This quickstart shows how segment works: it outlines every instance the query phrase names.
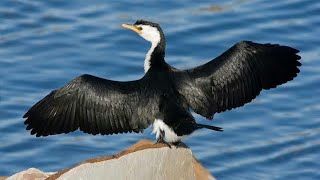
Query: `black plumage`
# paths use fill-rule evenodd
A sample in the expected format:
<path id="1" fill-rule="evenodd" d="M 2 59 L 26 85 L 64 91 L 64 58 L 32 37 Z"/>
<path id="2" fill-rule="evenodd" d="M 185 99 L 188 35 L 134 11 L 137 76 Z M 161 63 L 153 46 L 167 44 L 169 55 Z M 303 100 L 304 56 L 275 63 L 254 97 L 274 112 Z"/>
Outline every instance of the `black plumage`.
<path id="1" fill-rule="evenodd" d="M 211 120 L 214 114 L 242 106 L 255 98 L 259 94 L 262 89 L 270 89 L 282 84 L 293 79 L 300 72 L 298 68 L 301 64 L 300 57 L 296 54 L 300 51 L 290 47 L 270 44 L 259 44 L 248 41 L 244 41 L 236 44 L 228 50 L 216 58 L 203 65 L 184 71 L 177 71 L 174 81 L 178 92 L 184 97 L 190 107 L 197 113 Z"/>
<path id="2" fill-rule="evenodd" d="M 156 28 L 160 34 L 160 40 L 150 56 L 150 67 L 144 76 L 140 80 L 125 82 L 120 82 L 104 79 L 90 75 L 83 75 L 73 80 L 62 88 L 53 91 L 43 99 L 34 105 L 24 116 L 27 129 L 37 136 L 44 136 L 63 133 L 68 133 L 79 129 L 86 133 L 103 135 L 132 132 L 141 132 L 157 119 L 161 119 L 179 136 L 190 134 L 196 129 L 205 128 L 221 131 L 219 127 L 197 124 L 189 110 L 212 120 L 214 114 L 242 106 L 255 98 L 262 89 L 270 89 L 293 79 L 299 72 L 300 58 L 297 54 L 299 51 L 291 47 L 271 44 L 261 44 L 245 41 L 236 44 L 216 58 L 203 65 L 187 70 L 179 70 L 167 64 L 164 59 L 165 51 L 165 42 L 164 35 L 158 24 L 141 20 L 130 26 L 138 33 L 142 33 L 142 27 L 137 28 L 140 24 Z"/>
<path id="3" fill-rule="evenodd" d="M 138 81 L 122 82 L 112 81 L 88 75 L 82 75 L 69 83 L 65 86 L 57 90 L 53 91 L 47 96 L 32 107 L 23 117 L 28 117 L 24 124 L 28 124 L 27 129 L 32 129 L 31 134 L 35 134 L 38 136 L 43 136 L 55 134 L 72 132 L 80 128 L 81 131 L 92 134 L 107 134 L 132 132 L 139 132 L 146 128 L 152 123 L 152 119 L 158 110 L 157 103 L 157 94 L 151 93 L 158 93 L 157 87 L 150 83 L 150 79 L 147 76 Z"/>

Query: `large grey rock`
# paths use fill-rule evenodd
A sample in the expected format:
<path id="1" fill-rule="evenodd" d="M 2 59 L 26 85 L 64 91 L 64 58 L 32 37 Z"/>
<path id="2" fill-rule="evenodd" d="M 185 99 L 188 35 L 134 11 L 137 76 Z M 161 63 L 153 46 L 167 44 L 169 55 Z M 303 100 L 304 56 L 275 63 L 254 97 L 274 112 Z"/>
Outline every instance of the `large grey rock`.
<path id="1" fill-rule="evenodd" d="M 191 153 L 186 149 L 174 149 L 164 148 L 158 149 L 154 148 L 152 149 L 147 149 L 127 154 L 116 159 L 111 159 L 106 161 L 102 161 L 93 163 L 85 163 L 76 167 L 61 175 L 58 179 L 68 179 L 72 180 L 85 179 L 135 179 L 139 180 L 144 179 L 148 180 L 153 179 L 173 179 L 177 180 L 180 179 L 185 180 L 190 179 L 195 179 L 195 174 L 193 169 Z"/>
<path id="2" fill-rule="evenodd" d="M 194 158 L 190 149 L 183 147 L 176 148 L 176 147 L 169 148 L 162 144 L 153 144 L 153 142 L 142 140 L 128 149 L 113 156 L 104 157 L 95 159 L 88 160 L 73 167 L 59 172 L 49 177 L 49 179 L 66 179 L 71 180 L 86 179 L 90 180 L 93 179 L 97 180 L 102 179 L 110 179 L 125 180 L 129 179 L 138 180 L 151 180 L 149 179 L 158 180 L 156 179 L 163 180 L 163 179 L 170 180 L 190 180 L 199 179 L 203 180 L 208 179 L 214 179 L 206 169 L 202 167 L 200 163 Z"/>

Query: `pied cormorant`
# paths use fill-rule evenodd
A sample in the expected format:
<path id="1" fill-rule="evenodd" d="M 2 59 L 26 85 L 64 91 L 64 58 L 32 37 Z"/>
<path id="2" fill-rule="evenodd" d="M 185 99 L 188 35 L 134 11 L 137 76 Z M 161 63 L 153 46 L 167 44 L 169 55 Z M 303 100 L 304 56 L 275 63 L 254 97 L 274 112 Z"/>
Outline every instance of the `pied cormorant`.
<path id="1" fill-rule="evenodd" d="M 165 36 L 159 25 L 150 21 L 138 20 L 133 25 L 123 24 L 123 27 L 132 30 L 151 43 L 151 47 L 146 56 L 144 63 L 145 75 L 139 80 L 124 82 L 113 81 L 85 74 L 78 77 L 59 89 L 53 91 L 33 106 L 24 116 L 27 130 L 31 130 L 31 135 L 42 136 L 73 132 L 78 129 L 86 133 L 106 135 L 131 132 L 141 132 L 152 124 L 153 131 L 156 135 L 157 142 L 174 143 L 178 142 L 184 137 L 201 128 L 206 128 L 222 132 L 222 128 L 213 126 L 196 123 L 190 111 L 200 114 L 208 119 L 212 119 L 214 114 L 242 106 L 251 101 L 258 95 L 262 89 L 269 89 L 292 80 L 299 72 L 300 61 L 299 51 L 291 47 L 273 44 L 260 44 L 248 41 L 243 41 L 236 44 L 216 58 L 200 66 L 186 70 L 178 70 L 165 62 Z"/>

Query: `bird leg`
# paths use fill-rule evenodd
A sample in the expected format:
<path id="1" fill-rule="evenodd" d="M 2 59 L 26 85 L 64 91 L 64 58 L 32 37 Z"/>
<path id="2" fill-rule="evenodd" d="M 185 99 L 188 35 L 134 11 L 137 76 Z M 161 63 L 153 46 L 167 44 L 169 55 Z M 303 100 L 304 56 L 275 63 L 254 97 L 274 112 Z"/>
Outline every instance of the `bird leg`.
<path id="1" fill-rule="evenodd" d="M 179 146 L 182 142 L 180 141 L 176 141 L 178 142 L 171 143 L 178 148 Z"/>
<path id="2" fill-rule="evenodd" d="M 161 130 L 160 129 L 160 134 L 159 138 L 158 138 L 156 143 L 154 144 L 161 143 L 167 145 L 170 149 L 171 147 L 170 143 L 167 142 L 163 139 L 165 135 L 165 131 Z"/>

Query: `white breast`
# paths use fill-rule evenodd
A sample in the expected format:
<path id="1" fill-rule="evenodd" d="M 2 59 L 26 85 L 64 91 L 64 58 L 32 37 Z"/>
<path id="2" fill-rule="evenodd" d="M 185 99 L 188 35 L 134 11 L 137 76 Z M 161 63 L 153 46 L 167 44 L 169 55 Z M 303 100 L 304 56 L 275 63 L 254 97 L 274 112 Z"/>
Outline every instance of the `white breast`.
<path id="1" fill-rule="evenodd" d="M 156 134 L 156 138 L 157 140 L 160 136 L 160 130 L 161 130 L 165 132 L 164 141 L 168 142 L 169 143 L 177 142 L 182 140 L 182 139 L 186 137 L 185 135 L 181 136 L 179 136 L 167 125 L 160 119 L 156 119 L 153 124 L 153 129 L 152 134 Z"/>

